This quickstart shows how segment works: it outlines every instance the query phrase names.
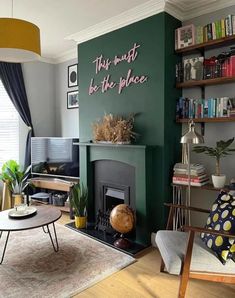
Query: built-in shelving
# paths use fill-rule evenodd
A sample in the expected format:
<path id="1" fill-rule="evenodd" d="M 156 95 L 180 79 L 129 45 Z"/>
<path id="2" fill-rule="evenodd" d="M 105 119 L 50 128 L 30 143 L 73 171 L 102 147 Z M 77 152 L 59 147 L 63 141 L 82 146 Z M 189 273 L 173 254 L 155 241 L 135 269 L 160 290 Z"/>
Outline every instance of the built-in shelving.
<path id="1" fill-rule="evenodd" d="M 216 191 L 220 191 L 221 189 L 216 188 L 212 185 L 214 184 L 209 183 L 207 184 L 206 184 L 202 186 L 193 186 L 191 185 L 190 187 L 195 188 L 207 190 Z M 189 187 L 188 186 L 189 185 L 185 185 L 173 183 L 172 185 L 175 186 L 185 188 Z M 225 185 L 223 189 L 225 190 L 229 190 L 229 185 Z"/>
<path id="2" fill-rule="evenodd" d="M 215 118 L 204 118 L 188 119 L 190 118 L 177 119 L 176 122 L 181 123 L 188 123 L 189 120 L 193 120 L 196 124 L 196 122 L 199 123 L 208 123 L 225 122 L 235 122 L 235 117 L 217 117 Z"/>
<path id="3" fill-rule="evenodd" d="M 223 84 L 235 82 L 235 77 L 222 77 L 218 78 L 209 79 L 201 80 L 193 80 L 187 81 L 180 83 L 178 83 L 176 84 L 176 88 L 190 88 L 194 87 L 199 86 L 199 87 L 204 86 L 214 85 Z"/>
<path id="4" fill-rule="evenodd" d="M 199 44 L 194 45 L 190 46 L 180 49 L 176 50 L 176 53 L 187 53 L 192 52 L 198 50 L 203 50 L 215 47 L 222 46 L 227 46 L 232 44 L 235 43 L 235 35 L 233 35 L 231 36 L 222 38 L 214 40 L 210 40 L 210 41 Z"/>

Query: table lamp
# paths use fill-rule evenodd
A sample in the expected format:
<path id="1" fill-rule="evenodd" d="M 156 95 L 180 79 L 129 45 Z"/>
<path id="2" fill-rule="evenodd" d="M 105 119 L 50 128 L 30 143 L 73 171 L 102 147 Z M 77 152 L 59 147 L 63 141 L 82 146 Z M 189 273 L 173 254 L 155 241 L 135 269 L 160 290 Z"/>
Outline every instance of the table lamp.
<path id="1" fill-rule="evenodd" d="M 186 144 L 187 150 L 187 157 L 188 171 L 187 169 L 188 175 L 188 188 L 186 200 L 186 206 L 190 206 L 191 204 L 191 173 L 190 158 L 191 144 L 197 144 L 204 143 L 204 139 L 202 135 L 201 135 L 195 131 L 195 123 L 192 121 L 194 120 L 190 120 L 188 124 L 189 126 L 189 130 L 181 137 L 181 141 L 179 141 L 183 144 Z M 190 225 L 190 212 L 188 212 L 188 222 Z"/>

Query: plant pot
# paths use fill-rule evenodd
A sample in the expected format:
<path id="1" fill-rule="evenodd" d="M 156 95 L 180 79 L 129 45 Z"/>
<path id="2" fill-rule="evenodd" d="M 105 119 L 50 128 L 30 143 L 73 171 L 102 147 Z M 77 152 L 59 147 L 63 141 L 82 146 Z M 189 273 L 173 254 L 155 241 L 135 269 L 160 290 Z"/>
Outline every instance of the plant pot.
<path id="1" fill-rule="evenodd" d="M 75 216 L 75 227 L 80 229 L 85 228 L 86 228 L 87 217 L 85 216 L 86 217 Z"/>
<path id="2" fill-rule="evenodd" d="M 224 187 L 226 180 L 226 176 L 224 175 L 216 176 L 218 175 L 212 175 L 212 179 L 213 185 L 215 188 L 219 188 L 219 189 Z"/>
<path id="3" fill-rule="evenodd" d="M 12 205 L 18 205 L 23 203 L 24 201 L 23 195 L 21 194 L 13 194 L 13 202 L 14 204 Z"/>
<path id="4" fill-rule="evenodd" d="M 2 211 L 8 209 L 12 208 L 13 207 L 12 204 L 12 199 L 11 194 L 8 187 L 7 183 L 4 182 L 3 187 L 3 192 L 1 205 L 1 209 Z"/>

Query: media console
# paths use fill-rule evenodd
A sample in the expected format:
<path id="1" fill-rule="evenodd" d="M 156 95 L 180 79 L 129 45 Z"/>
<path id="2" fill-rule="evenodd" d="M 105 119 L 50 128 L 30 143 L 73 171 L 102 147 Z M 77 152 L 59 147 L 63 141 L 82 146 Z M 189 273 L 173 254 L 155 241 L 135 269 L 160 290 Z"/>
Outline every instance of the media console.
<path id="1" fill-rule="evenodd" d="M 54 178 L 35 177 L 28 180 L 36 187 L 41 189 L 45 189 L 59 191 L 70 192 L 71 188 L 74 184 L 79 182 L 79 179 L 69 180 L 65 180 Z M 71 219 L 73 216 L 71 209 L 72 208 L 61 206 L 56 207 L 58 208 L 62 211 L 71 213 L 70 214 Z"/>

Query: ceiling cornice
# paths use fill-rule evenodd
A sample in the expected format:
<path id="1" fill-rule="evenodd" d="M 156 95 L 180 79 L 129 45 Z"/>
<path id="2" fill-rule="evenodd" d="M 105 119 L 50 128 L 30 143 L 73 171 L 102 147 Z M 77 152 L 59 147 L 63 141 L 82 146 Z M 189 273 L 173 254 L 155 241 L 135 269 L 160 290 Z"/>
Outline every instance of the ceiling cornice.
<path id="1" fill-rule="evenodd" d="M 118 15 L 108 19 L 93 26 L 87 28 L 69 36 L 64 39 L 69 40 L 73 40 L 78 44 L 126 26 L 151 16 L 159 13 L 165 11 L 176 18 L 182 21 L 189 20 L 199 16 L 231 6 L 235 4 L 235 0 L 190 0 L 190 2 L 187 0 L 151 0 L 124 12 Z M 65 52 L 59 56 L 48 60 L 52 61 L 49 63 L 60 63 L 77 57 L 77 52 L 74 48 L 74 50 Z"/>
<path id="2" fill-rule="evenodd" d="M 110 32 L 118 29 L 151 16 L 160 12 L 164 11 L 165 4 L 165 0 L 150 0 L 150 1 L 135 7 L 122 13 L 118 15 L 108 19 L 93 26 L 91 26 L 83 30 L 71 35 L 65 38 L 68 40 L 74 40 L 78 44 Z"/>
<path id="3" fill-rule="evenodd" d="M 187 5 L 189 6 L 184 6 L 184 0 L 180 1 L 180 0 L 177 1 L 173 0 L 166 0 L 165 11 L 166 11 L 176 17 L 182 21 L 184 21 L 189 20 L 194 18 L 208 13 L 215 12 L 215 11 L 235 5 L 235 1 L 233 0 L 206 0 L 208 1 L 198 0 L 192 1 Z"/>

